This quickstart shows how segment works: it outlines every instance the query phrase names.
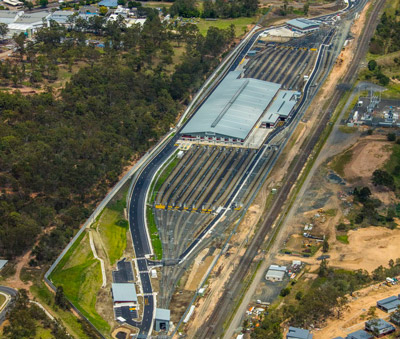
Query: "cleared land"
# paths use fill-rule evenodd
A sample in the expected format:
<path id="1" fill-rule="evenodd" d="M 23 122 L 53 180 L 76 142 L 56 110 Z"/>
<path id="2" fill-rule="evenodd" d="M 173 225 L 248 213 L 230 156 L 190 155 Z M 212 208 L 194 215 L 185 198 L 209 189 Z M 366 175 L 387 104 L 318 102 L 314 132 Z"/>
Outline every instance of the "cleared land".
<path id="1" fill-rule="evenodd" d="M 376 306 L 376 301 L 382 299 L 395 295 L 400 294 L 400 286 L 398 285 L 392 287 L 388 287 L 381 284 L 375 284 L 377 285 L 370 286 L 354 293 L 353 297 L 349 297 L 348 309 L 344 311 L 342 317 L 339 319 L 329 319 L 326 327 L 319 331 L 315 331 L 314 334 L 315 339 L 333 338 L 337 336 L 345 336 L 349 333 L 364 328 L 364 324 L 368 318 L 368 311 L 370 307 Z M 388 314 L 376 308 L 376 316 L 388 320 Z"/>

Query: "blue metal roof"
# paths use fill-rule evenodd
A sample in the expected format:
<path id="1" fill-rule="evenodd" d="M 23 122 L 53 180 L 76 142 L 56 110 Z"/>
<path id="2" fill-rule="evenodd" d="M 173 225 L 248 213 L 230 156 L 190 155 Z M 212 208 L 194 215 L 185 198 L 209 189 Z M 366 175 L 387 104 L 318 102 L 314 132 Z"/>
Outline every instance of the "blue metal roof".
<path id="1" fill-rule="evenodd" d="M 351 333 L 345 338 L 347 339 L 370 339 L 375 338 L 372 335 L 363 330 L 358 330 L 358 331 Z"/>
<path id="2" fill-rule="evenodd" d="M 118 1 L 116 0 L 103 0 L 97 4 L 100 6 L 111 7 L 117 7 L 118 5 Z"/>
<path id="3" fill-rule="evenodd" d="M 289 331 L 287 335 L 287 339 L 312 339 L 313 337 L 313 335 L 307 330 L 299 328 L 293 327 L 289 327 Z"/>
<path id="4" fill-rule="evenodd" d="M 391 296 L 391 297 L 386 298 L 378 301 L 377 304 L 380 306 L 382 306 L 388 303 L 392 302 L 396 300 L 397 300 L 399 299 L 395 296 Z"/>
<path id="5" fill-rule="evenodd" d="M 395 329 L 393 325 L 392 325 L 388 322 L 384 320 L 379 318 L 380 319 L 372 319 L 366 322 L 366 325 L 370 327 L 370 328 L 374 328 L 378 330 L 379 331 L 390 328 L 394 330 Z M 370 329 L 368 328 L 367 328 L 368 330 Z"/>

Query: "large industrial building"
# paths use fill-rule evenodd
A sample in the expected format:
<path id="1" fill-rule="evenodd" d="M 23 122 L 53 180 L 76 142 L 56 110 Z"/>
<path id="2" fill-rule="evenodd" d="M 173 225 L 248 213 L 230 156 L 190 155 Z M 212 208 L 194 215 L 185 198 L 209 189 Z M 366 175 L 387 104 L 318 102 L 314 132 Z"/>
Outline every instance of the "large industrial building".
<path id="1" fill-rule="evenodd" d="M 306 19 L 304 18 L 300 18 L 296 19 L 289 20 L 286 25 L 290 28 L 289 29 L 305 33 L 313 31 L 318 30 L 320 26 L 320 24 L 318 21 Z"/>
<path id="2" fill-rule="evenodd" d="M 224 79 L 185 126 L 181 133 L 181 138 L 184 140 L 203 142 L 225 143 L 243 145 L 246 139 L 255 127 L 260 127 L 269 128 L 274 127 L 279 120 L 285 120 L 289 115 L 296 103 L 300 93 L 295 91 L 280 90 L 281 84 L 249 78 L 241 78 L 241 71 L 230 71 Z"/>

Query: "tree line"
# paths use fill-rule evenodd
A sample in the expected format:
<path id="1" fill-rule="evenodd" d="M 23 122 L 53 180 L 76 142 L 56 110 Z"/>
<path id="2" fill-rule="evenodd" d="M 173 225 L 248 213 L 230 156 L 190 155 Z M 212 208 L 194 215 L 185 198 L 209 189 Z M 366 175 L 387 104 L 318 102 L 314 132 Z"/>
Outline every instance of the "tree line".
<path id="1" fill-rule="evenodd" d="M 223 30 L 211 27 L 205 37 L 200 34 L 196 26 L 175 33 L 160 22 L 158 15 L 150 16 L 142 28 L 135 26 L 128 28 L 120 21 L 102 25 L 92 24 L 89 34 L 95 34 L 106 44 L 103 50 L 86 44 L 88 35 L 87 28 L 77 27 L 71 30 L 57 25 L 39 31 L 34 42 L 27 42 L 23 36 L 17 36 L 19 60 L 15 63 L 1 62 L 0 67 L 0 80 L 4 84 L 14 77 L 3 68 L 15 69 L 17 87 L 21 82 L 31 81 L 43 85 L 44 78 L 57 77 L 61 66 L 71 68 L 79 63 L 80 67 L 60 92 L 54 92 L 52 88 L 46 85 L 42 93 L 25 96 L 18 92 L 14 93 L 0 92 L 0 188 L 0 255 L 10 258 L 19 255 L 33 246 L 39 234 L 43 234 L 38 244 L 34 247 L 32 265 L 52 262 L 97 204 L 117 181 L 125 166 L 142 154 L 166 132 L 175 121 L 184 104 L 190 99 L 190 94 L 198 88 L 212 69 L 218 64 L 220 56 L 230 44 L 234 33 L 234 27 Z M 186 51 L 175 67 L 171 67 L 173 52 L 172 43 L 178 40 L 187 46 Z"/>
<path id="2" fill-rule="evenodd" d="M 170 8 L 169 13 L 173 16 L 180 16 L 186 18 L 196 17 L 209 18 L 235 18 L 243 16 L 248 17 L 254 16 L 256 14 L 258 7 L 258 0 L 234 0 L 230 1 L 216 0 L 217 1 L 209 0 L 203 0 L 203 10 L 198 9 L 196 0 L 176 0 Z"/>

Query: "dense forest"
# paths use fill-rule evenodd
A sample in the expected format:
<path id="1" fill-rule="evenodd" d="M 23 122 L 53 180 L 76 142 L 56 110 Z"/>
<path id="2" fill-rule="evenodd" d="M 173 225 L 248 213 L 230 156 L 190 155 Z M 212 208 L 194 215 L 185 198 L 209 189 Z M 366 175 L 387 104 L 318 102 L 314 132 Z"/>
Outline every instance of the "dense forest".
<path id="1" fill-rule="evenodd" d="M 370 48 L 370 52 L 374 54 L 379 54 L 381 55 L 398 51 L 400 50 L 400 23 L 399 19 L 400 15 L 400 10 L 396 10 L 393 16 L 385 12 L 382 15 L 374 36 L 371 41 Z"/>
<path id="2" fill-rule="evenodd" d="M 207 0 L 203 0 L 203 7 L 202 12 L 197 6 L 196 0 L 176 0 L 171 7 L 169 11 L 172 16 L 181 16 L 187 18 L 195 17 L 212 18 L 235 18 L 243 16 L 249 17 L 255 15 L 258 8 L 258 0 L 234 0 L 230 1 L 216 0 L 217 1 Z"/>
<path id="3" fill-rule="evenodd" d="M 42 328 L 50 332 L 53 338 L 62 339 L 66 339 L 70 337 L 64 328 L 60 324 L 55 321 L 50 320 L 43 310 L 34 303 L 30 303 L 26 290 L 18 290 L 13 309 L 7 314 L 8 325 L 4 326 L 3 333 L 4 338 L 9 339 L 34 338 L 37 334 L 39 328 Z"/>
<path id="4" fill-rule="evenodd" d="M 234 36 L 234 27 L 224 30 L 211 27 L 204 38 L 195 26 L 185 25 L 184 29 L 173 31 L 167 28 L 155 13 L 149 16 L 143 28 L 136 26 L 128 28 L 120 21 L 106 23 L 98 19 L 87 24 L 79 23 L 72 30 L 56 25 L 40 30 L 34 42 L 26 42 L 24 36 L 16 36 L 19 61 L 0 62 L 0 80 L 3 85 L 48 84 L 59 76 L 61 66 L 66 67 L 75 73 L 62 90 L 56 92 L 48 85 L 42 93 L 25 96 L 20 93 L 0 92 L 0 181 L 1 187 L 0 208 L 0 255 L 9 258 L 19 255 L 33 246 L 40 235 L 40 239 L 33 251 L 32 265 L 52 262 L 74 233 L 111 186 L 116 183 L 124 167 L 146 150 L 168 130 L 192 92 L 201 84 L 205 77 L 218 62 L 218 58 L 228 47 Z M 173 42 L 187 47 L 180 61 L 172 68 Z M 105 47 L 100 50 L 85 43 L 89 37 L 103 40 Z"/>

